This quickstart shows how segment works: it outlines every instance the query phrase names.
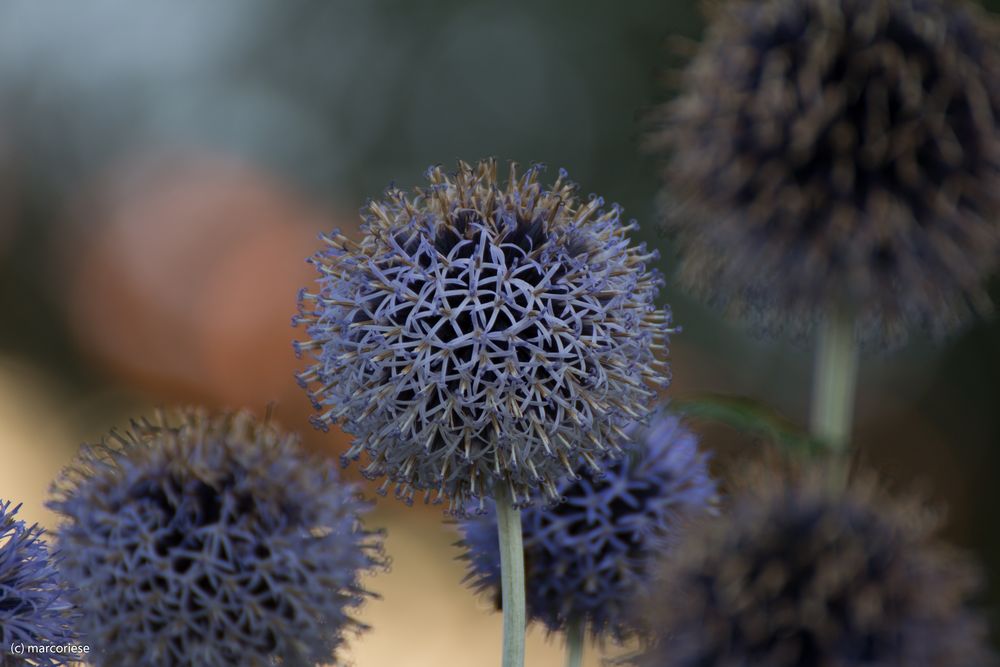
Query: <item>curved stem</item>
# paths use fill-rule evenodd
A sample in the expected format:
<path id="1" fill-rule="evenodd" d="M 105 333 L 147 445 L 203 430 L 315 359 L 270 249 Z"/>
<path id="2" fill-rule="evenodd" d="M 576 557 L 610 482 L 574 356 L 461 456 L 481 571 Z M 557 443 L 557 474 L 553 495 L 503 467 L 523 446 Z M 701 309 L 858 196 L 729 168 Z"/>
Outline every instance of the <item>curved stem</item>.
<path id="1" fill-rule="evenodd" d="M 523 667 L 525 652 L 525 583 L 523 543 L 520 511 L 514 507 L 509 491 L 499 484 L 495 499 L 496 503 L 501 563 L 501 582 L 503 617 L 503 644 L 502 667 Z"/>
<path id="2" fill-rule="evenodd" d="M 581 667 L 584 649 L 585 625 L 583 619 L 574 619 L 569 622 L 567 629 L 567 654 L 566 667 Z"/>
<path id="3" fill-rule="evenodd" d="M 858 367 L 858 352 L 855 337 L 855 319 L 850 311 L 842 307 L 836 307 L 831 309 L 820 330 L 817 343 L 810 422 L 812 433 L 829 447 L 831 451 L 841 459 L 841 466 L 847 454 L 850 442 Z"/>

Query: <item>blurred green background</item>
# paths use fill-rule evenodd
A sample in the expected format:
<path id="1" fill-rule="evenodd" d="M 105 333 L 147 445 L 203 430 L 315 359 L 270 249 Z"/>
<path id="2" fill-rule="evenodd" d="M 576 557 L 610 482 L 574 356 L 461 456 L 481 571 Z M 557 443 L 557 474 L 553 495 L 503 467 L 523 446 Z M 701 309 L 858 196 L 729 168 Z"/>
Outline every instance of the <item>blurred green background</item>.
<path id="1" fill-rule="evenodd" d="M 54 518 L 42 508 L 48 482 L 71 457 L 77 445 L 155 406 L 192 402 L 262 411 L 273 402 L 278 421 L 302 433 L 309 447 L 335 455 L 345 446 L 343 435 L 315 433 L 308 425 L 309 403 L 295 384 L 290 324 L 297 290 L 313 279 L 304 258 L 315 249 L 317 233 L 336 227 L 356 234 L 357 209 L 391 182 L 406 188 L 420 183 L 427 165 L 492 156 L 567 168 L 584 193 L 598 192 L 640 221 L 642 239 L 663 251 L 664 296 L 684 330 L 673 342 L 674 397 L 717 392 L 751 397 L 804 424 L 811 370 L 808 345 L 752 337 L 683 294 L 671 282 L 671 247 L 656 228 L 657 159 L 640 151 L 649 112 L 671 96 L 671 76 L 683 62 L 676 45 L 698 38 L 704 22 L 693 0 L 608 2 L 268 2 L 264 0 L 92 0 L 87 3 L 0 1 L 0 452 L 0 496 L 25 501 L 27 517 L 51 525 Z M 947 537 L 980 557 L 991 580 L 989 606 L 1000 609 L 1000 391 L 1000 319 L 973 324 L 943 344 L 917 339 L 893 354 L 864 356 L 855 436 L 863 459 L 903 489 L 917 489 L 948 508 Z M 499 642 L 499 619 L 460 585 L 461 570 L 437 508 L 421 513 L 381 499 L 373 523 L 389 527 L 395 570 L 370 584 L 385 597 L 364 611 L 376 630 L 353 643 L 358 665 L 435 664 L 492 665 Z M 721 470 L 756 455 L 763 443 L 726 427 L 697 423 Z M 555 664 L 559 649 L 535 633 L 528 664 Z"/>

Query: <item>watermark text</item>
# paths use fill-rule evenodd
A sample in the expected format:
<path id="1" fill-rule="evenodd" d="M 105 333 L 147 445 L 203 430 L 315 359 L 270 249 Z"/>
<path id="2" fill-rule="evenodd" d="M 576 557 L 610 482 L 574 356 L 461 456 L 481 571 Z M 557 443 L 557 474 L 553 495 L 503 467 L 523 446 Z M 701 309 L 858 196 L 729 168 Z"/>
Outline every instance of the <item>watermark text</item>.
<path id="1" fill-rule="evenodd" d="M 89 654 L 91 650 L 88 644 L 34 644 L 22 642 L 13 642 L 10 647 L 10 651 L 15 655 L 23 656 L 38 655 L 53 655 L 81 657 Z"/>

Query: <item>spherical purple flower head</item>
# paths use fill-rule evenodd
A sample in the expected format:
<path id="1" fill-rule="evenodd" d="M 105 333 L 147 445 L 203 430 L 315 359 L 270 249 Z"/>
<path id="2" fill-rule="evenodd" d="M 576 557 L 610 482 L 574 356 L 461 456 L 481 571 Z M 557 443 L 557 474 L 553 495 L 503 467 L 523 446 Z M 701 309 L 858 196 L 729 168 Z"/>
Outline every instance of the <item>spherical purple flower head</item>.
<path id="1" fill-rule="evenodd" d="M 621 640 L 635 632 L 637 621 L 629 612 L 637 596 L 651 584 L 653 557 L 669 549 L 675 541 L 682 521 L 711 508 L 717 488 L 709 474 L 706 455 L 698 450 L 696 437 L 675 416 L 656 414 L 650 426 L 630 429 L 629 455 L 614 462 L 602 473 L 593 473 L 584 465 L 577 479 L 564 479 L 557 488 L 564 501 L 549 508 L 533 507 L 522 512 L 526 574 L 526 600 L 529 619 L 542 623 L 551 632 L 564 631 L 571 620 L 585 620 L 595 639 L 609 633 Z M 495 512 L 490 504 L 486 514 L 465 520 L 460 525 L 464 538 L 458 543 L 470 568 L 466 578 L 478 592 L 490 592 L 500 608 L 500 556 Z"/>
<path id="2" fill-rule="evenodd" d="M 140 665 L 156 667 L 195 665 L 206 667 L 284 665 L 312 666 L 332 662 L 346 630 L 362 628 L 349 614 L 369 595 L 361 586 L 358 576 L 381 563 L 381 539 L 360 527 L 359 514 L 367 509 L 352 486 L 338 481 L 334 464 L 304 454 L 294 438 L 244 413 L 213 415 L 191 409 L 134 423 L 130 433 L 113 433 L 99 445 L 85 446 L 77 462 L 57 481 L 51 507 L 66 517 L 57 534 L 64 575 L 81 589 L 76 601 L 83 614 L 80 629 L 97 665 Z"/>
<path id="3" fill-rule="evenodd" d="M 32 665 L 47 666 L 64 664 L 69 660 L 64 653 L 20 655 L 10 652 L 14 644 L 62 646 L 74 643 L 73 625 L 75 612 L 67 597 L 68 588 L 55 567 L 42 536 L 44 531 L 36 524 L 29 526 L 15 517 L 21 505 L 11 508 L 11 501 L 0 501 L 0 667 L 14 667 L 18 665 Z"/>
<path id="4" fill-rule="evenodd" d="M 417 188 L 412 198 L 393 188 L 364 210 L 363 240 L 358 245 L 337 233 L 323 237 L 327 247 L 311 259 L 320 274 L 318 293 L 302 293 L 297 323 L 305 324 L 309 340 L 296 346 L 312 352 L 315 363 L 299 376 L 320 412 L 314 421 L 321 427 L 338 422 L 357 439 L 346 457 L 355 461 L 364 450 L 371 458 L 364 471 L 369 478 L 386 477 L 381 493 L 395 483 L 397 496 L 410 501 L 418 490 L 449 498 L 454 512 L 466 507 L 468 498 L 490 496 L 498 483 L 510 488 L 516 503 L 526 502 L 538 488 L 555 497 L 555 484 L 581 458 L 594 467 L 600 458 L 618 453 L 624 423 L 644 416 L 653 394 L 646 385 L 667 386 L 667 365 L 653 354 L 667 347 L 671 316 L 653 304 L 662 280 L 645 265 L 657 255 L 631 243 L 618 205 L 605 210 L 599 196 L 582 203 L 563 171 L 548 190 L 540 186 L 538 165 L 518 176 L 512 163 L 507 184 L 498 182 L 496 161 L 486 160 L 473 167 L 462 162 L 454 176 L 435 166 L 428 171 L 429 187 Z"/>
<path id="5" fill-rule="evenodd" d="M 993 664 L 986 645 L 984 622 L 967 604 L 979 588 L 978 571 L 967 559 L 932 539 L 937 522 L 917 501 L 888 497 L 871 478 L 854 482 L 847 491 L 833 489 L 828 471 L 820 468 L 799 476 L 761 475 L 749 489 L 731 494 L 728 510 L 718 519 L 694 527 L 663 566 L 660 581 L 645 612 L 658 638 L 635 663 L 644 667 L 980 667 Z"/>
<path id="6" fill-rule="evenodd" d="M 667 109 L 667 125 L 653 140 L 673 153 L 665 176 L 676 206 L 665 223 L 678 237 L 682 283 L 733 311 L 767 326 L 783 321 L 803 331 L 825 303 L 838 302 L 854 310 L 872 337 L 894 339 L 914 326 L 945 333 L 972 312 L 991 309 L 983 284 L 1000 259 L 1000 36 L 993 21 L 971 5 L 949 0 L 738 0 L 718 9 L 702 47 L 685 73 L 682 93 Z"/>

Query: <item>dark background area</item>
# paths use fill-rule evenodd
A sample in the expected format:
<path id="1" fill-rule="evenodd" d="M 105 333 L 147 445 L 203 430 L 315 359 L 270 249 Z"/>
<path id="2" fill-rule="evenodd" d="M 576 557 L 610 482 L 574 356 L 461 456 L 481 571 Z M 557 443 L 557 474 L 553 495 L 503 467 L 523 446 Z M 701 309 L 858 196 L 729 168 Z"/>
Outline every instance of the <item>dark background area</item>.
<path id="1" fill-rule="evenodd" d="M 24 500 L 30 517 L 51 522 L 41 503 L 50 477 L 68 460 L 77 444 L 157 405 L 194 402 L 262 411 L 273 402 L 279 422 L 302 433 L 309 446 L 333 455 L 343 449 L 344 436 L 318 434 L 308 426 L 309 403 L 295 384 L 290 322 L 297 290 L 313 279 L 304 259 L 317 247 L 316 234 L 337 227 L 356 234 L 357 208 L 388 185 L 417 186 L 427 165 L 493 157 L 566 168 L 584 193 L 598 192 L 641 222 L 641 239 L 661 250 L 668 284 L 663 296 L 685 331 L 674 339 L 674 397 L 713 392 L 753 397 L 798 424 L 806 421 L 811 364 L 808 344 L 754 337 L 683 294 L 671 281 L 671 248 L 656 226 L 657 158 L 641 151 L 648 112 L 671 96 L 671 75 L 684 61 L 677 51 L 700 34 L 704 23 L 694 1 L 542 2 L 320 2 L 96 0 L 81 4 L 3 0 L 0 4 L 0 453 L 0 497 Z M 916 339 L 892 354 L 864 354 L 855 437 L 862 459 L 902 489 L 916 489 L 948 508 L 946 537 L 980 557 L 991 581 L 989 607 L 1000 609 L 1000 409 L 1000 319 L 976 322 L 944 342 Z M 761 442 L 728 428 L 698 423 L 706 447 L 715 450 L 720 468 L 755 456 Z M 413 512 L 381 500 L 384 523 L 409 522 Z M 469 597 L 455 579 L 454 597 Z"/>

